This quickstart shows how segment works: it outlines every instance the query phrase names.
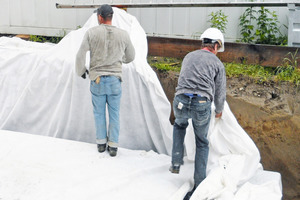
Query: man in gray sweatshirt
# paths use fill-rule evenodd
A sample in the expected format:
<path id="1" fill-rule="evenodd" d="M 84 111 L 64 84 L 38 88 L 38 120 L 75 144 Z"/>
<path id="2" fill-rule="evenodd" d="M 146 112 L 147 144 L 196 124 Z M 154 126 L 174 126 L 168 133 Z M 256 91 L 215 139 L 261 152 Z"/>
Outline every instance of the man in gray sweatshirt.
<path id="1" fill-rule="evenodd" d="M 97 16 L 99 25 L 88 30 L 85 34 L 81 45 L 76 57 L 76 73 L 84 79 L 88 73 L 91 80 L 90 89 L 92 96 L 93 109 L 96 127 L 96 140 L 98 151 L 101 153 L 108 149 L 110 156 L 116 156 L 117 152 L 119 133 L 120 126 L 119 119 L 120 102 L 122 87 L 121 89 L 122 71 L 122 63 L 128 63 L 134 60 L 135 55 L 135 51 L 127 32 L 112 25 L 113 10 L 110 5 L 105 4 L 97 9 Z M 85 66 L 87 51 L 90 51 L 90 67 L 88 71 Z M 107 104 L 109 115 L 109 126 L 107 132 L 106 119 L 106 106 Z"/>
<path id="2" fill-rule="evenodd" d="M 215 106 L 215 117 L 219 119 L 222 115 L 222 112 L 226 96 L 226 78 L 225 69 L 222 63 L 216 55 L 219 52 L 224 50 L 224 38 L 222 33 L 216 28 L 209 28 L 201 35 L 202 43 L 202 49 L 194 51 L 186 55 L 183 60 L 173 105 L 174 114 L 176 119 L 174 125 L 173 134 L 172 164 L 169 170 L 173 173 L 179 173 L 180 167 L 183 163 L 184 149 L 183 145 L 187 127 L 188 125 L 188 119 L 192 119 L 196 143 L 195 167 L 194 176 L 194 188 L 186 195 L 185 199 L 189 199 L 196 188 L 206 177 L 206 169 L 208 157 L 209 143 L 207 136 L 211 115 L 211 102 L 214 102 Z"/>

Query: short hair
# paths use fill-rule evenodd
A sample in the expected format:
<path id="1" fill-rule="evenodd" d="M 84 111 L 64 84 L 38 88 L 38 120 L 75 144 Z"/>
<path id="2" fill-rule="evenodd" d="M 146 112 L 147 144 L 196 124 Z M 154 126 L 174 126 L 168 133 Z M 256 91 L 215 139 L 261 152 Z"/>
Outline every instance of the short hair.
<path id="1" fill-rule="evenodd" d="M 112 21 L 113 15 L 111 15 L 104 17 L 102 16 L 105 21 Z M 100 14 L 100 16 L 101 16 L 101 15 Z"/>
<path id="2" fill-rule="evenodd" d="M 207 43 L 203 41 L 202 40 L 202 44 L 201 47 L 204 48 L 206 47 L 207 48 L 211 51 L 214 51 L 215 47 L 216 43 L 217 45 L 217 49 L 220 49 L 221 47 L 221 45 L 217 42 L 211 43 Z"/>

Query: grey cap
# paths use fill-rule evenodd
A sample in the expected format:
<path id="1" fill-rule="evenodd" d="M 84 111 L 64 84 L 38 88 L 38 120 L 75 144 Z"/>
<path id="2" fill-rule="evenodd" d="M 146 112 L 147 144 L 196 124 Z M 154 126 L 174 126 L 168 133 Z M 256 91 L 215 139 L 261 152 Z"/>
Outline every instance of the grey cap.
<path id="1" fill-rule="evenodd" d="M 113 10 L 111 6 L 107 4 L 104 4 L 100 6 L 97 10 L 97 14 L 103 16 L 101 17 L 105 18 L 109 16 L 112 16 L 113 14 Z"/>

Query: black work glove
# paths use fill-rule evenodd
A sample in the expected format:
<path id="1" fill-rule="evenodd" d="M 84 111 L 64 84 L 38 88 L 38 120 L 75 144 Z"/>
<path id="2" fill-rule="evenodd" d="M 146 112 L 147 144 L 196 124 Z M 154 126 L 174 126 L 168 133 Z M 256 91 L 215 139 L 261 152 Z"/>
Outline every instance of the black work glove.
<path id="1" fill-rule="evenodd" d="M 81 77 L 84 79 L 86 79 L 86 74 L 89 74 L 89 71 L 87 69 Z"/>

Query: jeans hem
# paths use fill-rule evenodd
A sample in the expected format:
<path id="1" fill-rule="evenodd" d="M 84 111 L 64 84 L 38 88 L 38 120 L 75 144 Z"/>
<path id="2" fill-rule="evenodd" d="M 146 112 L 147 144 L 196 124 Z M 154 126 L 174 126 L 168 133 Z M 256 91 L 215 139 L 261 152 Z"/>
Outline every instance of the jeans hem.
<path id="1" fill-rule="evenodd" d="M 99 144 L 106 144 L 107 142 L 107 138 L 103 139 L 96 139 L 96 143 Z"/>
<path id="2" fill-rule="evenodd" d="M 184 164 L 184 162 L 171 162 L 173 166 L 180 166 Z"/>
<path id="3" fill-rule="evenodd" d="M 110 147 L 114 147 L 117 148 L 118 147 L 118 143 L 113 142 L 109 141 L 108 140 L 108 144 Z"/>

